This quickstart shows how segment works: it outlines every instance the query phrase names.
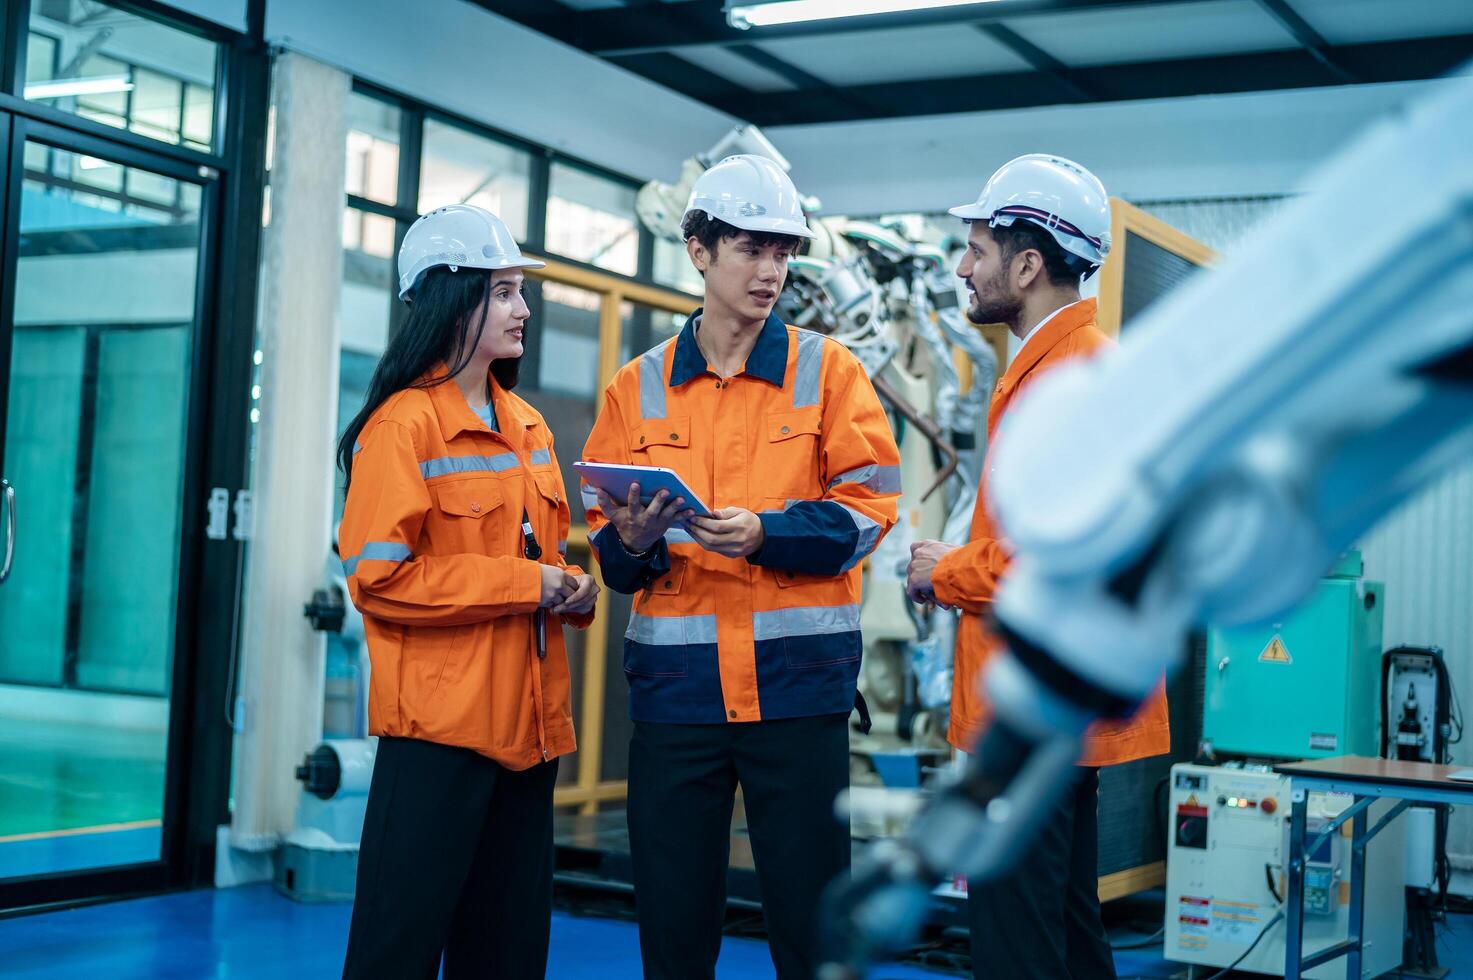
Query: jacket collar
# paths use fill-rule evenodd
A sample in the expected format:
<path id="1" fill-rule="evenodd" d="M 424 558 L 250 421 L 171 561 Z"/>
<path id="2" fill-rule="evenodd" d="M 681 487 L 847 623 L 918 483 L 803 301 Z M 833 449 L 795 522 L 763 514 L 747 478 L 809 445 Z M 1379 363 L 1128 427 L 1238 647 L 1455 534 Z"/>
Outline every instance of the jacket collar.
<path id="1" fill-rule="evenodd" d="M 746 362 L 742 373 L 755 377 L 781 388 L 785 377 L 789 350 L 789 338 L 787 328 L 779 316 L 772 312 L 768 317 Z M 676 341 L 669 381 L 670 388 L 678 387 L 697 377 L 709 373 L 707 361 L 695 340 L 704 308 L 698 308 L 689 316 Z"/>
<path id="2" fill-rule="evenodd" d="M 425 376 L 425 380 L 440 378 L 446 379 L 428 387 L 427 391 L 431 398 L 444 439 L 448 443 L 464 432 L 488 431 L 486 425 L 473 411 L 456 383 L 448 377 L 448 366 L 441 361 Z M 524 430 L 536 425 L 536 419 L 523 411 L 521 401 L 510 392 L 501 387 L 488 372 L 488 380 L 496 416 L 502 435 L 514 450 L 520 450 Z"/>
<path id="3" fill-rule="evenodd" d="M 1014 384 L 1025 375 L 1056 345 L 1075 330 L 1096 323 L 1097 300 L 1091 297 L 1062 308 L 1038 331 L 1030 337 L 1015 357 L 998 383 L 999 392 Z"/>

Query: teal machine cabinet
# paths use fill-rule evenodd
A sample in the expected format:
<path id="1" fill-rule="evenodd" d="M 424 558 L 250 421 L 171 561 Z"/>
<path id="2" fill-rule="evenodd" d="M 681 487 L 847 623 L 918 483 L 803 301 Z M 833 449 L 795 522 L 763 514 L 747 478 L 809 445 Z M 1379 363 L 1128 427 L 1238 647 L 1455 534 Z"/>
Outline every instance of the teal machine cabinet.
<path id="1" fill-rule="evenodd" d="M 1276 623 L 1211 631 L 1208 638 L 1203 739 L 1215 752 L 1266 758 L 1316 758 L 1350 754 L 1372 756 L 1379 755 L 1379 693 L 1382 644 L 1382 584 L 1360 580 L 1363 570 L 1360 553 L 1352 551 L 1342 558 L 1306 601 Z"/>

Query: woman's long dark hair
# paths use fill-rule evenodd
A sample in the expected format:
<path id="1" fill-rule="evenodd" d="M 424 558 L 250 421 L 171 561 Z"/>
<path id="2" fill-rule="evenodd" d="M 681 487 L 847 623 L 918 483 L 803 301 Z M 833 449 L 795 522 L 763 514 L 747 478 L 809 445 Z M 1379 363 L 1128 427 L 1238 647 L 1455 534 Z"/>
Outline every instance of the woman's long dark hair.
<path id="1" fill-rule="evenodd" d="M 447 382 L 470 362 L 485 328 L 485 314 L 471 332 L 466 329 L 467 321 L 486 297 L 492 274 L 475 268 L 454 272 L 445 267 L 435 267 L 426 273 L 415 290 L 407 320 L 391 340 L 372 377 L 362 409 L 347 426 L 338 445 L 338 464 L 343 472 L 345 489 L 350 482 L 354 447 L 367 420 L 392 395 L 407 388 L 426 388 Z M 494 360 L 490 370 L 498 385 L 509 391 L 517 385 L 520 357 Z M 442 376 L 424 377 L 440 361 L 446 364 L 449 372 Z"/>

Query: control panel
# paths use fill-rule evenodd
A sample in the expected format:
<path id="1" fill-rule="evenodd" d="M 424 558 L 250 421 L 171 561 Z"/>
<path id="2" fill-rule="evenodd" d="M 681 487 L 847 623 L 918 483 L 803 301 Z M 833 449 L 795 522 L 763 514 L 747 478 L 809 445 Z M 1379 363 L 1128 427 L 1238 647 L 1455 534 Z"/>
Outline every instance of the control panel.
<path id="1" fill-rule="evenodd" d="M 1166 928 L 1166 958 L 1220 969 L 1232 963 L 1262 937 L 1238 969 L 1283 976 L 1285 920 L 1275 918 L 1284 905 L 1293 796 L 1291 782 L 1265 766 L 1242 765 L 1213 767 L 1182 764 L 1172 767 L 1169 809 Z M 1404 843 L 1399 819 L 1382 832 L 1368 848 L 1367 945 L 1365 966 L 1373 969 L 1364 976 L 1378 976 L 1400 964 L 1403 920 Z M 1351 848 L 1342 826 L 1308 855 L 1305 882 L 1305 949 L 1307 954 L 1346 938 Z M 1309 842 L 1353 801 L 1348 796 L 1312 793 L 1307 800 Z M 1346 980 L 1344 961 L 1319 967 L 1305 975 L 1316 980 Z M 1382 800 L 1372 807 L 1371 823 L 1394 804 Z"/>

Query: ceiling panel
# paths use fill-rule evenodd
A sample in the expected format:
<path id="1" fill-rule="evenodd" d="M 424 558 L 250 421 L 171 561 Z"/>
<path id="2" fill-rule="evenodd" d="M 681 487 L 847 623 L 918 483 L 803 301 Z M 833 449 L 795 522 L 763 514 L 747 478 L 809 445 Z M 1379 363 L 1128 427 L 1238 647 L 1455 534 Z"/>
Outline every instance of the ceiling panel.
<path id="1" fill-rule="evenodd" d="M 1030 67 L 1023 59 L 968 24 L 848 33 L 759 43 L 762 49 L 837 86 L 1025 71 Z"/>
<path id="2" fill-rule="evenodd" d="M 1029 41 L 1071 67 L 1155 61 L 1297 48 L 1297 41 L 1254 0 L 1219 0 L 1212 2 L 1155 5 L 1135 10 L 1119 9 L 1010 18 L 1005 23 Z"/>
<path id="3" fill-rule="evenodd" d="M 672 53 L 704 70 L 720 76 L 738 85 L 756 92 L 772 92 L 793 91 L 796 86 L 786 78 L 720 46 L 714 45 L 674 48 Z"/>
<path id="4" fill-rule="evenodd" d="M 1350 44 L 1387 40 L 1473 33 L 1473 0 L 1290 0 L 1295 10 L 1331 44 Z"/>

